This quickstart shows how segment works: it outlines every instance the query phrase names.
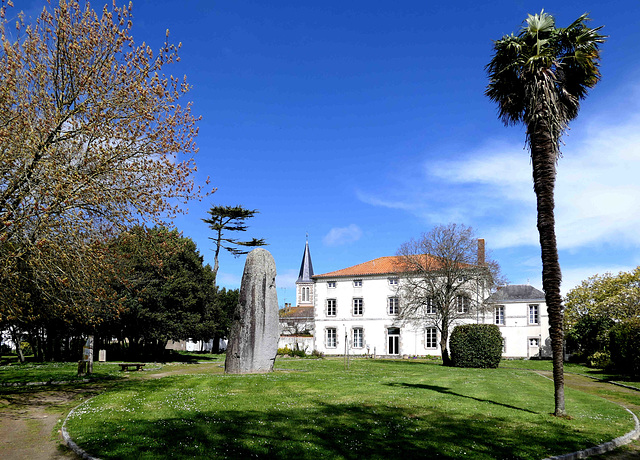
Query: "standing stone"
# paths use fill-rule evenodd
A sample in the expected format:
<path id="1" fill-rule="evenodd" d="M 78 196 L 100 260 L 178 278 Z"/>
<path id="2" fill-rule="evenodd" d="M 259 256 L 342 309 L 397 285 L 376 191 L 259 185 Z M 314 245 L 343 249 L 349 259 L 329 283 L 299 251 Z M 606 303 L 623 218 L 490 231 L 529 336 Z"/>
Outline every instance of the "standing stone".
<path id="1" fill-rule="evenodd" d="M 246 260 L 241 285 L 239 301 L 233 319 L 226 356 L 225 373 L 233 374 L 254 373 L 266 373 L 272 371 L 276 355 L 279 336 L 278 305 L 275 281 L 276 275 L 275 261 L 269 251 L 258 247 L 249 253 Z"/>

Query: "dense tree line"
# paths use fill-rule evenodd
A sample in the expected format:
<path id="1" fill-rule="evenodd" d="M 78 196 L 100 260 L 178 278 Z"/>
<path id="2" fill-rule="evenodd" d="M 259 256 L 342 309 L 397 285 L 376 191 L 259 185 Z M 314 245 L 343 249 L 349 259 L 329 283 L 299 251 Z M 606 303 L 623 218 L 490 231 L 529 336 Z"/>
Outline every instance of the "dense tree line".
<path id="1" fill-rule="evenodd" d="M 237 301 L 238 291 L 222 289 L 218 293 L 213 280 L 214 274 L 210 265 L 205 264 L 193 241 L 180 235 L 178 231 L 160 227 L 148 228 L 137 226 L 105 243 L 101 248 L 103 270 L 98 279 L 94 280 L 95 292 L 77 294 L 87 302 L 80 308 L 53 308 L 36 295 L 28 296 L 31 310 L 40 312 L 31 321 L 27 318 L 2 322 L 1 327 L 11 331 L 15 342 L 29 342 L 37 360 L 53 360 L 78 359 L 85 335 L 95 335 L 95 349 L 107 348 L 110 356 L 126 358 L 161 357 L 168 341 L 192 339 L 206 341 L 226 337 L 232 311 Z"/>
<path id="2" fill-rule="evenodd" d="M 567 347 L 575 359 L 602 367 L 608 363 L 610 358 L 611 332 L 612 328 L 625 322 L 640 320 L 640 266 L 629 272 L 621 272 L 615 275 L 610 273 L 592 276 L 568 292 L 565 301 L 565 325 L 567 329 Z M 621 326 L 621 331 L 627 330 Z"/>

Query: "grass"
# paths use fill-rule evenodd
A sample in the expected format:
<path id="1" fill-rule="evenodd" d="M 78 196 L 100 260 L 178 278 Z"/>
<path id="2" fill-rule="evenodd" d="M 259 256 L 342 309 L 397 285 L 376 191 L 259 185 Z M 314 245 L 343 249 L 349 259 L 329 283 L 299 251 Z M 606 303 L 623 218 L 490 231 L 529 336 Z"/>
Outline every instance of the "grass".
<path id="1" fill-rule="evenodd" d="M 619 382 L 635 388 L 640 389 L 640 380 L 636 377 L 624 376 L 608 370 L 593 368 L 587 366 L 583 364 L 571 363 L 564 363 L 564 372 L 585 375 L 601 380 Z M 552 372 L 552 360 L 503 360 L 499 363 L 501 368 L 538 370 Z"/>
<path id="2" fill-rule="evenodd" d="M 94 363 L 94 372 L 88 376 L 77 376 L 78 363 L 26 363 L 22 364 L 15 364 L 0 366 L 0 385 L 7 384 L 25 384 L 43 382 L 77 382 L 87 378 L 96 379 L 112 379 L 118 377 L 119 365 L 112 363 Z"/>
<path id="3" fill-rule="evenodd" d="M 193 373 L 150 380 L 131 379 L 115 382 L 110 390 L 86 403 L 70 417 L 67 427 L 74 440 L 87 451 L 102 458 L 286 458 L 466 458 L 540 458 L 578 450 L 610 440 L 630 430 L 634 426 L 627 411 L 600 398 L 567 389 L 566 395 L 573 419 L 560 419 L 549 416 L 553 409 L 552 382 L 531 372 L 505 368 L 489 370 L 447 368 L 424 360 L 352 360 L 350 370 L 345 370 L 341 359 L 308 360 L 278 359 L 276 367 L 283 370 L 264 375 L 223 375 L 219 366 L 196 366 Z"/>
<path id="4" fill-rule="evenodd" d="M 6 364 L 0 365 L 0 385 L 60 382 L 79 382 L 85 379 L 99 380 L 120 379 L 126 376 L 133 376 L 133 373 L 123 373 L 119 365 L 115 362 L 93 362 L 93 374 L 81 376 L 77 375 L 78 363 L 68 362 L 63 363 L 53 362 L 44 363 L 28 361 L 22 364 L 10 357 L 3 357 L 2 362 Z M 224 355 L 217 355 L 188 352 L 173 352 L 169 356 L 173 362 L 167 363 L 150 363 L 144 368 L 145 372 L 156 373 L 168 368 L 174 370 L 175 366 L 188 365 L 185 369 L 198 363 L 220 364 L 224 362 Z"/>

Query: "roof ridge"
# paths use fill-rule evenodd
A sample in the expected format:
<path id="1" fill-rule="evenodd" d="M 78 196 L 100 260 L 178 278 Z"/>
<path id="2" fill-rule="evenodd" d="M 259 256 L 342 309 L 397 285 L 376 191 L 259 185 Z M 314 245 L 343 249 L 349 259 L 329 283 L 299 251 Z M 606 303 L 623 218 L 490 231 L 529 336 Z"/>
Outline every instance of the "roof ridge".
<path id="1" fill-rule="evenodd" d="M 359 276 L 379 274 L 389 274 L 396 273 L 401 256 L 383 256 L 358 264 L 334 271 L 316 275 L 314 275 L 314 278 L 318 278 L 346 276 Z"/>

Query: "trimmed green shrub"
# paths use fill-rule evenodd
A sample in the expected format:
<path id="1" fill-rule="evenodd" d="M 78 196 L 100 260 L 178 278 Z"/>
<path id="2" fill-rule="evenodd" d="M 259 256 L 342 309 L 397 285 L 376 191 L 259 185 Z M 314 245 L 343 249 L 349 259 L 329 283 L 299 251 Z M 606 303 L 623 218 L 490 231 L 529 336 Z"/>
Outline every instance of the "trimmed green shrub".
<path id="1" fill-rule="evenodd" d="M 307 355 L 306 354 L 305 350 L 296 349 L 294 350 L 290 349 L 287 345 L 283 348 L 278 348 L 277 353 L 277 355 L 283 356 L 298 357 L 304 357 Z"/>
<path id="2" fill-rule="evenodd" d="M 613 326 L 610 331 L 610 340 L 609 349 L 612 361 L 616 369 L 620 372 L 635 376 L 640 376 L 640 318 L 633 318 L 622 321 Z"/>
<path id="3" fill-rule="evenodd" d="M 489 324 L 468 324 L 454 327 L 450 340 L 450 351 L 453 366 L 458 367 L 485 368 L 497 368 L 501 358 L 503 346 L 503 339 L 498 326 Z"/>
<path id="4" fill-rule="evenodd" d="M 604 352 L 598 351 L 589 356 L 587 360 L 587 365 L 592 368 L 604 369 L 610 367 L 611 363 L 611 359 L 608 352 Z"/>

